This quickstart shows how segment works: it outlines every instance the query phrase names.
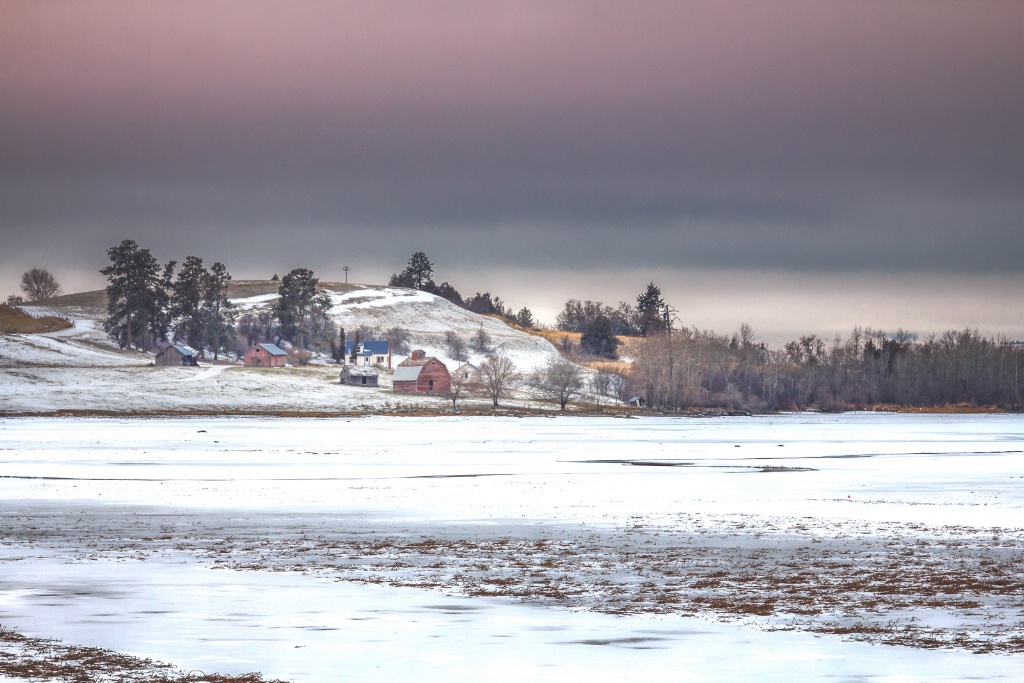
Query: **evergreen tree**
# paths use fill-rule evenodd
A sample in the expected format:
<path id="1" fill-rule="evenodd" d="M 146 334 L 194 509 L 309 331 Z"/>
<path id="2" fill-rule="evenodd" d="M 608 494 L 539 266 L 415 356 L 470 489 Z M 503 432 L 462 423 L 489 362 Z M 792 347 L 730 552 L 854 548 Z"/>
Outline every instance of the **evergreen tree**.
<path id="1" fill-rule="evenodd" d="M 652 281 L 645 291 L 637 297 L 638 330 L 642 337 L 665 329 L 663 315 L 665 304 L 659 289 Z"/>
<path id="2" fill-rule="evenodd" d="M 431 281 L 433 270 L 433 265 L 424 252 L 416 252 L 410 258 L 406 270 L 415 289 L 422 289 L 424 284 Z"/>
<path id="3" fill-rule="evenodd" d="M 176 261 L 169 261 L 164 268 L 157 287 L 152 292 L 146 308 L 146 323 L 149 334 L 149 347 L 155 346 L 156 340 L 168 340 L 172 319 L 170 313 L 170 299 L 173 288 L 173 275 Z"/>
<path id="4" fill-rule="evenodd" d="M 274 309 L 274 314 L 278 321 L 280 333 L 284 339 L 304 348 L 311 335 L 319 325 L 310 324 L 323 317 L 332 305 L 330 298 L 319 290 L 319 281 L 308 268 L 296 268 L 282 278 L 279 287 L 280 298 Z"/>
<path id="5" fill-rule="evenodd" d="M 520 326 L 526 328 L 534 328 L 535 322 L 532 313 L 528 308 L 524 307 L 515 315 L 515 322 Z"/>
<path id="6" fill-rule="evenodd" d="M 208 323 L 205 313 L 204 298 L 207 278 L 209 274 L 199 256 L 188 256 L 184 261 L 173 285 L 170 303 L 170 312 L 173 323 L 173 335 L 175 341 L 184 343 L 201 353 L 206 344 Z"/>
<path id="7" fill-rule="evenodd" d="M 106 288 L 108 317 L 104 323 L 104 330 L 124 348 L 132 348 L 148 332 L 156 338 L 166 338 L 169 316 L 167 309 L 168 289 L 175 264 L 172 260 L 164 268 L 162 273 L 158 262 L 148 249 L 141 249 L 134 240 L 123 240 L 118 246 L 109 248 L 107 252 L 111 264 L 99 271 L 109 280 Z"/>
<path id="8" fill-rule="evenodd" d="M 599 314 L 589 322 L 588 322 L 581 336 L 580 343 L 584 352 L 590 355 L 613 359 L 617 357 L 617 342 L 611 320 L 603 314 Z"/>
<path id="9" fill-rule="evenodd" d="M 388 285 L 406 287 L 421 290 L 435 289 L 432 281 L 433 265 L 424 252 L 416 252 L 410 258 L 406 267 L 401 273 L 392 275 Z"/>
<path id="10" fill-rule="evenodd" d="M 216 361 L 221 348 L 227 348 L 235 337 L 234 320 L 234 306 L 228 298 L 228 290 L 232 278 L 223 263 L 215 262 L 203 279 L 203 316 L 206 321 L 206 333 L 205 342 L 213 353 Z"/>

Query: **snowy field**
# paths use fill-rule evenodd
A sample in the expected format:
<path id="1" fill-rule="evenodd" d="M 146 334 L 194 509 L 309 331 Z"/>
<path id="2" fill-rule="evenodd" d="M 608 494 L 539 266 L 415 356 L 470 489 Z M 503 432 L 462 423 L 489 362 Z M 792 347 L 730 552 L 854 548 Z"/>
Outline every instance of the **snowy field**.
<path id="1" fill-rule="evenodd" d="M 855 681 L 1020 680 L 1024 665 L 1024 417 L 1012 415 L 905 415 L 847 414 L 703 419 L 641 418 L 80 419 L 11 418 L 0 420 L 0 623 L 21 634 L 161 660 L 189 670 L 235 674 L 252 671 L 288 681 L 371 680 L 695 680 Z"/>

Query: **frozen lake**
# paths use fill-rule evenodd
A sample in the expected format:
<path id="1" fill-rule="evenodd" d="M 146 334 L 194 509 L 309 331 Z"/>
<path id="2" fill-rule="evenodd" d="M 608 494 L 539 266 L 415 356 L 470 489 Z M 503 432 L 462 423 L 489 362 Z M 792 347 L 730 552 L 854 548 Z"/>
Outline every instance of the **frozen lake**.
<path id="1" fill-rule="evenodd" d="M 0 420 L 0 624 L 34 637 L 55 637 L 220 673 L 262 672 L 266 677 L 302 681 L 373 678 L 379 680 L 723 680 L 1018 680 L 1024 667 L 1024 417 L 1003 415 L 906 415 L 847 414 L 705 419 L 643 418 L 83 419 L 29 418 Z"/>

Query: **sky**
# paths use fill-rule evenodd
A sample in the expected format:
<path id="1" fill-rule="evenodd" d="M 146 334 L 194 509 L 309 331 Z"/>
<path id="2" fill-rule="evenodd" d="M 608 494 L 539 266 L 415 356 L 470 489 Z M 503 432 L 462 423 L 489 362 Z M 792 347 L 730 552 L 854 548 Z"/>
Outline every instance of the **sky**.
<path id="1" fill-rule="evenodd" d="M 433 260 L 436 276 L 467 294 L 486 290 L 550 323 L 568 298 L 631 302 L 653 280 L 684 324 L 727 332 L 747 321 L 765 339 L 848 332 L 855 325 L 926 332 L 968 327 L 1024 339 L 1024 3 L 972 1 L 580 2 L 259 2 L 65 2 L 0 0 L 0 296 L 18 292 L 19 275 L 32 266 L 50 269 L 68 292 L 102 288 L 107 248 L 132 238 L 162 261 L 194 255 L 225 263 L 235 279 L 260 279 L 308 266 L 324 281 L 344 280 L 381 285 L 418 250 Z"/>

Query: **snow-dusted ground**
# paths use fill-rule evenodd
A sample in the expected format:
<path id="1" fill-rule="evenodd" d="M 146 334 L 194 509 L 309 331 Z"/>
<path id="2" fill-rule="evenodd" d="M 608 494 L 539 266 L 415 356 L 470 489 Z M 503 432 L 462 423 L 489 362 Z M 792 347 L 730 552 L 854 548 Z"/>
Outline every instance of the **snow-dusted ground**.
<path id="1" fill-rule="evenodd" d="M 348 330 L 363 326 L 384 331 L 393 327 L 401 327 L 408 330 L 411 348 L 423 348 L 429 355 L 439 357 L 451 370 L 462 364 L 450 357 L 444 334 L 452 330 L 466 340 L 469 353 L 469 362 L 479 365 L 488 355 L 472 347 L 469 338 L 482 328 L 490 338 L 488 353 L 496 353 L 509 357 L 521 372 L 531 372 L 558 356 L 557 351 L 547 340 L 512 328 L 496 318 L 478 315 L 461 308 L 442 298 L 422 291 L 399 288 L 377 287 L 366 287 L 341 293 L 328 290 L 332 300 L 331 318 Z"/>
<path id="2" fill-rule="evenodd" d="M 54 333 L 27 335 L 0 335 L 0 414 L 49 413 L 59 411 L 104 411 L 136 414 L 178 412 L 227 413 L 319 413 L 362 411 L 378 412 L 401 411 L 421 407 L 444 408 L 444 398 L 392 394 L 390 374 L 383 372 L 379 389 L 349 387 L 338 384 L 339 368 L 323 358 L 309 366 L 280 369 L 231 367 L 212 373 L 203 368 L 151 366 L 154 355 L 118 350 L 102 331 L 102 309 L 71 307 L 44 310 L 71 317 L 75 327 Z M 420 348 L 442 359 L 451 370 L 461 364 L 448 357 L 445 332 L 454 330 L 466 339 L 482 327 L 491 338 L 489 352 L 509 356 L 521 372 L 528 373 L 559 355 L 547 340 L 516 330 L 497 319 L 474 314 L 433 295 L 409 289 L 347 285 L 344 291 L 326 290 L 333 300 L 332 318 L 352 334 L 361 326 L 382 331 L 395 327 L 407 329 L 411 349 Z M 241 312 L 271 307 L 278 296 L 272 292 L 233 300 Z M 469 360 L 479 365 L 486 356 L 475 350 Z M 392 361 L 396 366 L 406 356 L 396 355 Z M 525 394 L 513 398 L 530 401 Z"/>
<path id="3" fill-rule="evenodd" d="M 252 671 L 290 680 L 529 680 L 1019 680 L 1024 654 L 1024 416 L 846 415 L 704 419 L 467 418 L 257 419 L 4 419 L 0 427 L 0 624 L 31 636 L 56 637 L 221 673 Z"/>

